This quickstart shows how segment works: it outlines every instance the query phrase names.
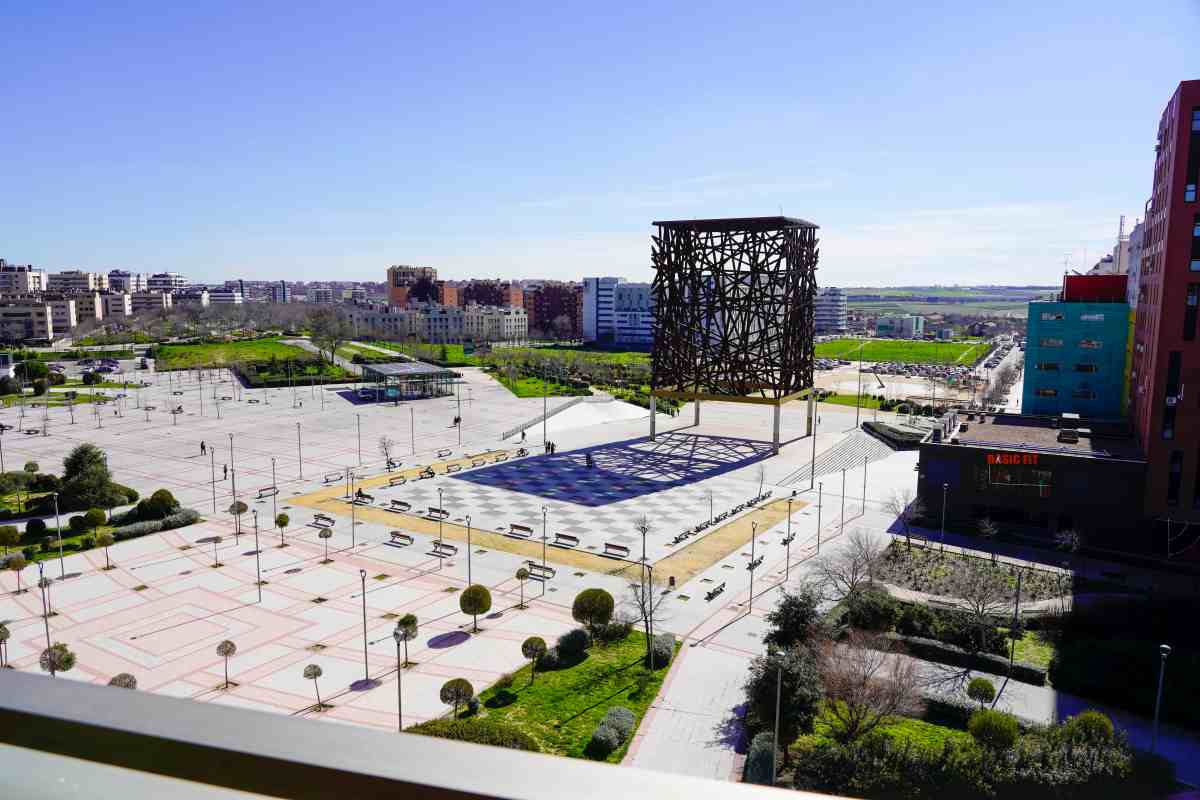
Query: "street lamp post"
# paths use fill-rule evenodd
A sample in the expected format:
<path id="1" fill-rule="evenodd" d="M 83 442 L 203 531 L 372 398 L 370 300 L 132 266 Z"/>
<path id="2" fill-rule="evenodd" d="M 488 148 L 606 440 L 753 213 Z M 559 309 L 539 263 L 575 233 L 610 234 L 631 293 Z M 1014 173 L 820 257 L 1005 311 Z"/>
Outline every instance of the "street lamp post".
<path id="1" fill-rule="evenodd" d="M 53 492 L 55 510 L 56 532 L 59 545 L 60 577 L 65 579 L 65 570 L 63 564 L 63 538 L 61 529 L 61 525 L 59 517 L 58 496 L 58 492 Z"/>
<path id="2" fill-rule="evenodd" d="M 795 490 L 787 501 L 788 514 L 787 519 L 787 531 L 784 541 L 786 549 L 785 562 L 785 584 L 790 576 L 790 545 L 793 539 L 791 531 L 792 509 L 792 505 L 795 495 Z"/>
<path id="3" fill-rule="evenodd" d="M 215 485 L 215 448 L 210 448 L 211 489 L 213 513 L 217 513 Z"/>
<path id="4" fill-rule="evenodd" d="M 944 552 L 945 525 L 948 487 L 948 483 L 943 483 L 943 498 L 941 520 L 940 545 L 940 550 L 943 554 Z"/>
<path id="5" fill-rule="evenodd" d="M 757 533 L 757 521 L 752 521 L 751 560 L 747 566 L 750 576 L 750 588 L 748 604 L 748 613 L 752 612 L 752 606 L 754 594 L 753 590 L 754 580 L 754 572 L 760 560 L 755 557 L 755 545 Z"/>
<path id="6" fill-rule="evenodd" d="M 858 428 L 860 419 L 862 392 L 862 369 L 863 349 L 866 343 L 865 338 L 861 343 L 859 348 L 858 371 L 856 406 L 856 418 L 855 427 Z"/>
<path id="7" fill-rule="evenodd" d="M 438 499 L 439 534 L 438 541 L 440 550 L 443 539 L 443 519 L 445 515 L 444 513 L 443 500 L 443 489 L 439 487 L 438 490 Z"/>
<path id="8" fill-rule="evenodd" d="M 43 616 L 47 650 L 51 649 L 51 642 L 48 621 L 50 613 L 50 608 L 48 595 L 47 591 L 49 583 L 44 576 L 44 566 L 43 562 L 38 562 L 39 578 L 38 584 L 41 591 L 42 601 L 44 611 Z M 54 677 L 55 673 L 53 659 L 49 658 L 51 676 Z"/>
<path id="9" fill-rule="evenodd" d="M 818 507 L 817 530 L 817 555 L 819 553 L 821 530 L 821 523 L 823 500 L 823 482 L 818 482 Z"/>
<path id="10" fill-rule="evenodd" d="M 541 580 L 542 588 L 541 595 L 545 594 L 547 551 L 546 553 L 548 535 L 547 530 L 547 521 L 548 509 L 544 504 L 541 508 L 543 516 L 542 559 L 542 571 Z"/>
<path id="11" fill-rule="evenodd" d="M 416 452 L 415 445 L 415 413 L 414 409 L 410 404 L 410 429 L 412 453 L 415 457 Z"/>
<path id="12" fill-rule="evenodd" d="M 839 526 L 839 536 L 844 532 L 844 524 L 845 518 L 844 514 L 845 508 L 846 469 L 842 469 L 842 482 L 841 505 L 841 520 Z"/>
<path id="13" fill-rule="evenodd" d="M 1159 679 L 1156 700 L 1151 753 L 1156 752 L 1158 739 L 1160 710 L 1162 694 L 1163 682 L 1166 661 L 1171 651 L 1171 647 L 1166 644 L 1161 644 L 1159 650 L 1161 658 Z"/>
<path id="14" fill-rule="evenodd" d="M 259 528 L 257 516 L 259 510 L 255 509 L 253 512 L 255 543 L 256 571 L 256 582 L 258 597 L 258 602 L 262 603 L 262 591 L 261 564 L 259 538 Z"/>
<path id="15" fill-rule="evenodd" d="M 278 489 L 276 475 L 276 460 L 273 456 L 271 459 L 272 469 L 272 487 L 273 493 L 272 497 L 273 509 L 273 513 L 272 520 L 278 517 L 277 506 L 277 501 Z"/>
<path id="16" fill-rule="evenodd" d="M 229 433 L 230 449 L 231 488 L 234 502 L 237 502 L 236 483 L 236 476 L 234 459 L 233 438 L 233 433 Z"/>
<path id="17" fill-rule="evenodd" d="M 471 540 L 472 536 L 472 519 L 470 514 L 466 515 L 468 542 L 468 548 L 467 552 L 468 562 L 468 586 L 472 585 L 472 577 L 471 556 L 472 544 Z"/>
<path id="18" fill-rule="evenodd" d="M 397 681 L 398 725 L 398 732 L 403 731 L 402 716 L 402 680 L 403 668 L 401 660 L 401 649 L 404 638 L 404 633 L 399 622 L 397 622 L 393 635 L 397 650 Z"/>
<path id="19" fill-rule="evenodd" d="M 357 436 L 357 443 L 358 463 L 360 467 L 362 463 L 361 434 L 361 414 L 356 414 Z"/>
<path id="20" fill-rule="evenodd" d="M 298 421 L 296 424 L 298 452 L 299 477 L 303 480 L 302 467 L 302 453 L 301 430 L 301 425 Z"/>

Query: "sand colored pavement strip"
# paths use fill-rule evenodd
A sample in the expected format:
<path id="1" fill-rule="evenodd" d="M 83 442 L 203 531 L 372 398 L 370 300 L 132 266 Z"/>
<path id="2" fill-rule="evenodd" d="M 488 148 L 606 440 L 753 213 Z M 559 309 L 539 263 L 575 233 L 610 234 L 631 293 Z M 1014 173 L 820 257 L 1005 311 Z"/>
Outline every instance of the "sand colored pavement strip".
<path id="1" fill-rule="evenodd" d="M 717 528 L 709 534 L 654 564 L 655 583 L 666 583 L 671 576 L 681 585 L 749 542 L 755 521 L 762 533 L 787 518 L 787 499 L 780 499 L 769 503 Z M 544 548 L 540 538 L 520 539 L 477 528 L 471 528 L 472 545 L 519 555 L 540 563 L 544 549 L 546 562 L 607 574 L 617 574 L 636 566 L 628 562 L 586 551 L 550 546 Z M 353 513 L 358 519 L 421 534 L 463 542 L 467 541 L 467 526 L 414 514 L 395 513 L 378 507 L 361 505 Z M 290 503 L 341 516 L 351 516 L 351 505 L 344 497 L 344 486 L 335 485 L 312 493 L 291 498 Z M 415 468 L 407 471 L 365 478 L 354 485 L 365 489 L 387 485 L 389 479 L 399 474 L 416 476 L 423 468 Z M 438 474 L 444 473 L 446 463 L 471 463 L 469 457 L 458 461 L 441 462 L 431 465 Z M 793 513 L 803 509 L 808 503 L 792 499 Z"/>

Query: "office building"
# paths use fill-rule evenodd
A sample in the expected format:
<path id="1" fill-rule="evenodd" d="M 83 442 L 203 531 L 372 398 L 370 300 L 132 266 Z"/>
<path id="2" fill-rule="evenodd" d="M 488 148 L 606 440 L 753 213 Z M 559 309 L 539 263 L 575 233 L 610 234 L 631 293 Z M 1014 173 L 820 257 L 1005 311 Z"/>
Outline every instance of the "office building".
<path id="1" fill-rule="evenodd" d="M 435 284 L 437 280 L 437 272 L 434 268 L 405 265 L 392 265 L 387 270 L 388 302 L 394 306 L 406 306 L 409 301 L 409 293 L 412 287 L 423 280 Z M 423 302 L 433 299 L 433 297 L 419 297 L 415 299 Z"/>
<path id="2" fill-rule="evenodd" d="M 0 338 L 9 342 L 21 342 L 30 340 L 49 341 L 56 335 L 53 323 L 53 313 L 49 304 L 38 298 L 12 299 L 0 299 Z"/>
<path id="3" fill-rule="evenodd" d="M 210 305 L 241 305 L 244 301 L 242 293 L 236 289 L 230 288 L 216 288 L 208 291 Z"/>
<path id="4" fill-rule="evenodd" d="M 886 338 L 919 339 L 924 338 L 925 326 L 925 318 L 918 315 L 887 315 L 879 318 L 876 322 L 876 336 Z"/>
<path id="5" fill-rule="evenodd" d="M 335 302 L 334 293 L 334 289 L 327 287 L 310 287 L 307 291 L 306 297 L 308 303 L 331 304 Z"/>
<path id="6" fill-rule="evenodd" d="M 30 265 L 9 264 L 5 259 L 0 259 L 0 294 L 27 294 L 46 290 L 46 277 L 45 272 Z"/>
<path id="7" fill-rule="evenodd" d="M 107 274 L 75 270 L 52 273 L 48 276 L 46 290 L 63 293 L 93 291 L 105 291 L 108 287 L 108 278 Z"/>
<path id="8" fill-rule="evenodd" d="M 147 290 L 149 291 L 131 293 L 131 300 L 133 313 L 168 311 L 172 309 L 172 293 L 168 291 Z"/>
<path id="9" fill-rule="evenodd" d="M 172 296 L 172 308 L 207 308 L 210 304 L 210 293 L 206 286 L 192 286 L 176 291 Z"/>
<path id="10" fill-rule="evenodd" d="M 582 320 L 583 338 L 585 342 L 601 341 L 606 336 L 611 340 L 615 328 L 613 295 L 616 285 L 622 280 L 615 277 L 583 278 L 583 299 Z"/>
<path id="11" fill-rule="evenodd" d="M 815 297 L 814 312 L 814 326 L 817 335 L 844 334 L 848 331 L 848 321 L 847 298 L 845 292 L 839 288 L 833 287 L 827 287 L 819 290 Z"/>
<path id="12" fill-rule="evenodd" d="M 115 269 L 108 272 L 108 288 L 114 291 L 125 292 L 133 292 L 146 291 L 148 287 L 146 275 L 142 273 L 133 273 L 123 270 Z"/>
<path id="13" fill-rule="evenodd" d="M 273 284 L 271 288 L 271 302 L 276 303 L 288 303 L 292 302 L 292 293 L 290 288 L 285 281 L 280 280 L 277 284 Z"/>
<path id="14" fill-rule="evenodd" d="M 1050 416 L 1072 413 L 1090 419 L 1117 419 L 1121 417 L 1127 392 L 1127 359 L 1130 330 L 1130 311 L 1125 299 L 1126 275 L 1108 273 L 1082 276 L 1065 276 L 1063 290 L 1055 302 L 1037 301 L 1028 303 L 1028 322 L 1022 407 L 1024 414 Z"/>
<path id="15" fill-rule="evenodd" d="M 1136 313 L 1139 292 L 1142 257 L 1143 239 L 1145 231 L 1145 223 L 1138 220 L 1131 232 L 1129 238 L 1127 282 L 1126 299 L 1132 312 Z"/>
<path id="16" fill-rule="evenodd" d="M 583 285 L 582 332 L 584 341 L 645 347 L 653 345 L 654 309 L 654 297 L 652 283 L 629 283 L 614 277 L 584 278 Z"/>
<path id="17" fill-rule="evenodd" d="M 80 324 L 87 322 L 98 322 L 104 319 L 104 309 L 100 294 L 96 292 L 84 292 L 71 296 L 75 303 L 76 320 Z"/>
<path id="18" fill-rule="evenodd" d="M 523 300 L 530 335 L 538 338 L 552 336 L 560 338 L 577 339 L 582 337 L 583 288 L 580 284 L 548 281 L 533 285 L 526 285 L 523 289 Z"/>
<path id="19" fill-rule="evenodd" d="M 161 272 L 150 275 L 146 282 L 146 289 L 149 291 L 156 291 L 169 293 L 179 289 L 185 288 L 188 284 L 186 279 L 182 274 L 171 272 Z"/>
<path id="20" fill-rule="evenodd" d="M 99 296 L 103 310 L 103 317 L 115 320 L 130 317 L 133 313 L 131 294 L 127 292 L 107 292 Z"/>
<path id="21" fill-rule="evenodd" d="M 1200 80 L 1181 82 L 1159 118 L 1151 197 L 1146 211 L 1132 359 L 1130 411 L 1132 422 L 1147 459 L 1145 515 L 1164 524 L 1200 523 L 1200 402 L 1200 340 L 1197 335 L 1200 306 L 1200 200 L 1196 190 L 1200 180 Z"/>

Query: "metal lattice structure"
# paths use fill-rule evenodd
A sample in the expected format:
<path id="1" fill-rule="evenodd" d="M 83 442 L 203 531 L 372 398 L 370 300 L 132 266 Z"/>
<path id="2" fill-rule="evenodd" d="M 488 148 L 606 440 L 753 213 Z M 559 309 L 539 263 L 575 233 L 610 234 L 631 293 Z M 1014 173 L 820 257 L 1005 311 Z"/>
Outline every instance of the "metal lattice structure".
<path id="1" fill-rule="evenodd" d="M 657 222 L 652 251 L 656 313 L 652 395 L 671 399 L 749 402 L 776 406 L 807 394 L 813 385 L 815 272 L 818 259 L 816 224 L 786 216 Z"/>

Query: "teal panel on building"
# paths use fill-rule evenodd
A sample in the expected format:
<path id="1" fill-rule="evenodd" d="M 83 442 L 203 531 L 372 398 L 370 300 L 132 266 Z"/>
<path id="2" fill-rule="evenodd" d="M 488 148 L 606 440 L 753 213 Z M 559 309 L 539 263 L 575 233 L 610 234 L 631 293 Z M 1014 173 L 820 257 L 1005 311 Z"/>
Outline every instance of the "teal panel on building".
<path id="1" fill-rule="evenodd" d="M 1125 303 L 1049 302 L 1032 302 L 1029 306 L 1022 413 L 1037 415 L 1058 415 L 1064 413 L 1077 413 L 1084 417 L 1112 419 L 1121 417 L 1130 309 Z"/>

